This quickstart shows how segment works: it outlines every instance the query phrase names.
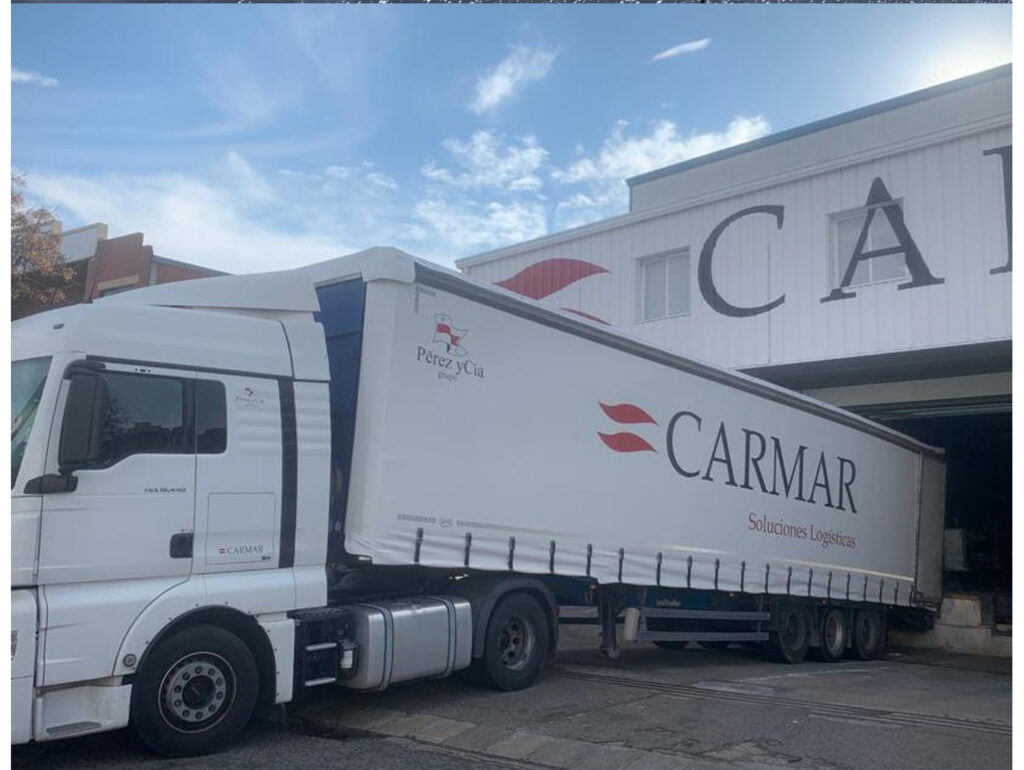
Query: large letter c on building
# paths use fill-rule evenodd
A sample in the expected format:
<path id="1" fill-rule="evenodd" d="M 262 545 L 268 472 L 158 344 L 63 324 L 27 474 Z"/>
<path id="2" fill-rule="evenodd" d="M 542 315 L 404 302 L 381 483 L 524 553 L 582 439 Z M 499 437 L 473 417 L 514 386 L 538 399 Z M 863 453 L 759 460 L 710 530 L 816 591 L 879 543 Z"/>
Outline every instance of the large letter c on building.
<path id="1" fill-rule="evenodd" d="M 702 295 L 710 307 L 721 314 L 733 317 L 748 317 L 767 312 L 782 304 L 785 300 L 785 294 L 766 304 L 752 307 L 736 306 L 725 300 L 717 290 L 712 277 L 712 257 L 718 239 L 728 226 L 744 216 L 760 213 L 772 215 L 777 219 L 777 230 L 782 228 L 785 207 L 777 205 L 764 205 L 746 208 L 725 218 L 712 230 L 704 244 L 700 256 L 698 270 L 698 283 Z"/>

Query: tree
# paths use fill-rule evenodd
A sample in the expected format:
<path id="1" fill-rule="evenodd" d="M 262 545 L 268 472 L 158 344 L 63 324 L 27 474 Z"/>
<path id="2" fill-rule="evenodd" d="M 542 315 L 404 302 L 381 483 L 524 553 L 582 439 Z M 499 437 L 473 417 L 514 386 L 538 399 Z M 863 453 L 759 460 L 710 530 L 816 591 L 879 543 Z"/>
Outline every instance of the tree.
<path id="1" fill-rule="evenodd" d="M 64 260 L 60 252 L 61 240 L 56 218 L 52 213 L 41 207 L 28 207 L 24 199 L 25 177 L 12 173 L 11 182 L 11 250 L 12 270 L 11 279 L 12 303 L 41 307 L 58 306 L 67 300 L 67 291 L 75 276 L 75 271 Z"/>

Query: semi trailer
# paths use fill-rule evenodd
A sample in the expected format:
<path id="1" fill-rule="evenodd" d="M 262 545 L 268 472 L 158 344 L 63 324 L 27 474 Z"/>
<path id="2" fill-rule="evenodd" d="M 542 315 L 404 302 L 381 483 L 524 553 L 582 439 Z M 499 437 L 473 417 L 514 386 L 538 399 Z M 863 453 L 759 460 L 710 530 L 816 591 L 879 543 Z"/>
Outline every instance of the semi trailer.
<path id="1" fill-rule="evenodd" d="M 757 644 L 782 661 L 880 655 L 888 614 L 935 609 L 940 599 L 944 469 L 941 451 L 825 403 L 685 357 L 391 249 L 379 248 L 295 270 L 204 279 L 143 289 L 18 320 L 12 329 L 12 743 L 43 741 L 132 726 L 146 745 L 167 756 L 209 753 L 236 737 L 253 714 L 297 700 L 317 687 L 380 691 L 397 682 L 458 673 L 500 690 L 530 685 L 557 650 L 560 605 L 595 608 L 604 653 L 615 658 L 621 645 L 647 640 L 661 646 Z"/>

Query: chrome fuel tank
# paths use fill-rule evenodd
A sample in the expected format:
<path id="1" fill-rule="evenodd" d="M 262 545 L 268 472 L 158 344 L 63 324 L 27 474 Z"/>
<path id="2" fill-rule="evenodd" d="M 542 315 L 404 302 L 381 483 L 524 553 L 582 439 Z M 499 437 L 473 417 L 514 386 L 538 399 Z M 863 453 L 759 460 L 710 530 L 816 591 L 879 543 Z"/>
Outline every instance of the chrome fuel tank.
<path id="1" fill-rule="evenodd" d="M 341 682 L 342 686 L 359 690 L 382 690 L 392 683 L 421 678 L 446 676 L 470 664 L 472 645 L 472 616 L 470 602 L 456 597 L 417 597 L 346 606 L 353 620 L 353 631 L 357 648 L 357 661 L 354 673 Z"/>

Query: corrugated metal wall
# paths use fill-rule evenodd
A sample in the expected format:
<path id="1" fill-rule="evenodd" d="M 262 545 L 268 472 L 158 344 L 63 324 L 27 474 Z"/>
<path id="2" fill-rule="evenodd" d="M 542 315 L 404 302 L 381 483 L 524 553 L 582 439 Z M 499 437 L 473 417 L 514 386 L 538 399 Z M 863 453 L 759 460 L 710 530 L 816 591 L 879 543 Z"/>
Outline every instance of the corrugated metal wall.
<path id="1" fill-rule="evenodd" d="M 663 215 L 562 238 L 544 239 L 540 246 L 464 267 L 469 276 L 488 282 L 502 282 L 532 264 L 555 257 L 583 260 L 605 267 L 609 272 L 591 275 L 541 299 L 545 304 L 592 314 L 636 336 L 671 347 L 689 355 L 735 368 L 838 358 L 1011 338 L 1011 273 L 991 274 L 991 270 L 1006 264 L 1008 258 L 1002 168 L 999 156 L 982 154 L 987 150 L 1012 144 L 1009 124 L 948 141 L 905 151 Z M 898 291 L 899 281 L 852 288 L 856 298 L 821 303 L 838 282 L 831 253 L 830 215 L 864 206 L 874 179 L 881 178 L 892 198 L 901 200 L 907 227 L 933 276 L 945 279 L 943 284 Z M 637 280 L 641 258 L 682 247 L 690 250 L 691 314 L 640 324 Z M 784 206 L 784 221 L 780 230 L 773 215 L 757 214 L 737 219 L 723 232 L 714 251 L 713 278 L 719 293 L 734 305 L 761 305 L 785 294 L 785 302 L 769 312 L 745 318 L 728 317 L 713 309 L 698 290 L 697 261 L 709 233 L 725 218 L 750 206 Z"/>

